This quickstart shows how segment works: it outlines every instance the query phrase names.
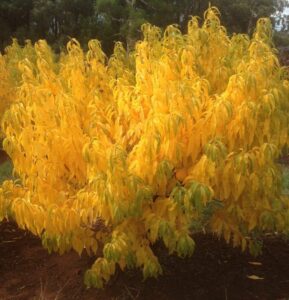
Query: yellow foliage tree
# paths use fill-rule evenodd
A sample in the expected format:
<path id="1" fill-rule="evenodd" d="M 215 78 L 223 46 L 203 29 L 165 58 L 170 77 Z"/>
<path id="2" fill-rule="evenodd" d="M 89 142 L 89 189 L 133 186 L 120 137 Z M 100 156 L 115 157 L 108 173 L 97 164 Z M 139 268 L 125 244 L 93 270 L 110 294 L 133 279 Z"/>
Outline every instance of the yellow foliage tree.
<path id="1" fill-rule="evenodd" d="M 24 60 L 20 63 L 22 83 L 17 94 L 17 99 L 5 116 L 2 126 L 6 136 L 3 146 L 12 159 L 20 182 L 5 181 L 0 191 L 0 218 L 14 218 L 19 226 L 41 237 L 45 247 L 51 251 L 64 252 L 74 248 L 80 255 L 84 249 L 90 254 L 102 253 L 85 276 L 86 285 L 100 287 L 114 274 L 116 265 L 122 269 L 134 267 L 142 268 L 144 277 L 159 275 L 162 269 L 151 247 L 158 240 L 162 240 L 170 253 L 176 253 L 182 257 L 191 255 L 194 249 L 193 233 L 202 229 L 222 236 L 235 246 L 248 247 L 254 253 L 258 252 L 258 240 L 264 231 L 289 232 L 289 202 L 281 196 L 280 170 L 275 161 L 281 150 L 289 142 L 289 83 L 285 68 L 281 68 L 271 41 L 272 33 L 270 20 L 260 19 L 252 39 L 245 35 L 235 35 L 229 37 L 219 21 L 217 9 L 211 8 L 206 12 L 204 23 L 200 25 L 197 18 L 192 18 L 188 25 L 188 33 L 183 35 L 176 26 L 169 26 L 162 35 L 160 28 L 143 24 L 144 39 L 138 42 L 134 52 L 128 54 L 120 43 L 116 44 L 114 54 L 108 59 L 102 51 L 98 41 L 92 39 L 85 54 L 76 40 L 71 40 L 57 64 L 43 40 L 35 44 L 36 61 Z"/>

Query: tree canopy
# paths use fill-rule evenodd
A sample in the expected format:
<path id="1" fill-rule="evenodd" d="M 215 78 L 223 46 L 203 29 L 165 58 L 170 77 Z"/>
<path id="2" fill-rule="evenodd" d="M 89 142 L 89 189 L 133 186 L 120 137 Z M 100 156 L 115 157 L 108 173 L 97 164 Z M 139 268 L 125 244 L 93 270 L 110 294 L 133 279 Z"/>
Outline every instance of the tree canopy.
<path id="1" fill-rule="evenodd" d="M 164 28 L 169 24 L 178 24 L 183 29 L 191 15 L 197 15 L 201 17 L 210 4 L 219 8 L 222 22 L 230 32 L 236 32 L 251 33 L 258 18 L 271 16 L 275 13 L 282 11 L 287 4 L 287 0 L 242 0 L 236 1 L 224 0 L 100 0 L 0 0 L 0 24 L 1 28 L 0 47 L 2 51 L 6 45 L 10 43 L 13 36 L 23 43 L 26 38 L 35 41 L 39 39 L 46 39 L 57 50 L 61 49 L 71 37 L 76 37 L 84 46 L 90 38 L 98 38 L 102 43 L 105 51 L 111 52 L 115 41 L 122 41 L 129 47 L 133 46 L 135 40 L 139 38 L 141 34 L 140 28 L 142 24 L 148 22 Z"/>

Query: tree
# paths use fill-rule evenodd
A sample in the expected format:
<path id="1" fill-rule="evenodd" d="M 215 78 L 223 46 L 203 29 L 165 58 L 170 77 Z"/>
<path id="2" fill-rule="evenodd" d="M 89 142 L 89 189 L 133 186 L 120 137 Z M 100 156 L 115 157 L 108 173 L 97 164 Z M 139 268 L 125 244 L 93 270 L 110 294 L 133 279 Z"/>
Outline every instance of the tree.
<path id="1" fill-rule="evenodd" d="M 25 38 L 29 38 L 30 34 L 31 16 L 31 10 L 33 6 L 33 0 L 2 0 L 0 3 L 0 24 L 1 28 L 0 43 L 0 49 L 7 45 L 7 44 L 11 42 L 11 37 L 15 37 L 23 42 Z"/>
<path id="2" fill-rule="evenodd" d="M 214 6 L 218 7 L 221 13 L 221 19 L 223 23 L 227 28 L 230 33 L 236 32 L 241 33 L 245 33 L 252 34 L 258 19 L 264 17 L 271 17 L 275 14 L 281 13 L 288 4 L 288 0 L 241 0 L 237 1 L 223 0 L 213 0 L 209 2 Z M 207 5 L 208 5 L 208 1 L 204 1 Z M 271 20 L 274 22 L 274 19 Z"/>
<path id="3" fill-rule="evenodd" d="M 210 4 L 218 7 L 221 13 L 221 19 L 229 33 L 237 32 L 252 33 L 252 29 L 259 17 L 266 17 L 282 11 L 287 4 L 286 0 L 242 0 L 236 1 L 222 0 L 106 0 L 7 0 L 2 0 L 0 4 L 0 21 L 1 29 L 0 46 L 2 50 L 11 41 L 11 37 L 17 37 L 22 44 L 26 38 L 35 41 L 40 38 L 46 38 L 52 46 L 59 51 L 71 37 L 77 38 L 84 46 L 90 38 L 98 38 L 102 43 L 106 53 L 111 53 L 115 41 L 122 41 L 130 48 L 134 47 L 134 42 L 141 37 L 141 25 L 148 22 L 156 25 L 163 29 L 170 24 L 178 24 L 183 32 L 186 30 L 186 25 L 191 15 L 196 15 L 201 17 Z"/>
<path id="4" fill-rule="evenodd" d="M 221 15 L 221 20 L 229 32 L 246 33 L 251 34 L 257 20 L 262 17 L 270 17 L 274 13 L 283 11 L 284 7 L 288 5 L 286 0 L 276 1 L 278 0 L 242 0 L 238 1 L 224 0 L 194 0 L 133 0 L 129 1 L 127 0 L 96 0 L 96 13 L 100 19 L 100 27 L 108 34 L 105 38 L 101 35 L 100 39 L 105 39 L 107 45 L 107 40 L 114 40 L 118 39 L 124 41 L 131 48 L 135 40 L 140 37 L 140 28 L 141 24 L 148 22 L 164 28 L 169 24 L 178 24 L 183 31 L 191 15 L 197 15 L 201 17 L 210 4 L 219 8 Z"/>
<path id="5" fill-rule="evenodd" d="M 12 37 L 17 38 L 22 44 L 26 38 L 35 41 L 41 38 L 46 39 L 58 50 L 65 45 L 70 38 L 77 37 L 84 45 L 93 36 L 97 36 L 97 27 L 94 9 L 94 0 L 75 0 L 71 1 L 65 0 L 4 0 L 0 2 L 0 18 L 1 32 L 0 47 L 3 49 L 10 41 Z"/>
<path id="6" fill-rule="evenodd" d="M 107 26 L 110 27 L 111 35 L 106 37 L 106 39 L 115 41 L 116 39 L 124 41 L 129 48 L 132 48 L 136 39 L 140 38 L 141 32 L 140 28 L 142 24 L 149 22 L 164 29 L 169 24 L 179 24 L 183 29 L 191 14 L 199 15 L 202 12 L 208 7 L 208 2 L 198 0 L 194 1 L 186 0 L 135 0 L 96 0 L 96 13 L 99 17 L 100 23 L 100 27 L 105 28 L 104 31 L 108 33 Z"/>
<path id="7" fill-rule="evenodd" d="M 95 24 L 94 15 L 94 1 L 90 0 L 47 0 L 35 0 L 33 8 L 31 13 L 32 17 L 32 29 L 38 39 L 40 38 L 47 39 L 51 44 L 55 44 L 58 48 L 66 44 L 70 38 L 76 37 L 84 44 L 86 44 L 88 40 L 92 35 L 96 35 L 96 29 L 92 29 Z"/>

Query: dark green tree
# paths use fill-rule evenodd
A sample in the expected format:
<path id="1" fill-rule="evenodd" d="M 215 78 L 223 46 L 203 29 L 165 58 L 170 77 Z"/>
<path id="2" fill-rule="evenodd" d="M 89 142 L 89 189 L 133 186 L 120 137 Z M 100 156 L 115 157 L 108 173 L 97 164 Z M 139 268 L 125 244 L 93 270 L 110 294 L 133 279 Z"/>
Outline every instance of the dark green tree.
<path id="1" fill-rule="evenodd" d="M 31 12 L 33 5 L 33 0 L 1 0 L 0 3 L 0 49 L 6 45 L 11 42 L 11 37 L 16 37 L 21 41 L 30 36 Z"/>
<path id="2" fill-rule="evenodd" d="M 96 14 L 98 15 L 100 27 L 106 35 L 100 35 L 100 38 L 107 44 L 111 41 L 120 40 L 125 41 L 128 47 L 131 47 L 136 39 L 140 37 L 140 26 L 145 22 L 149 22 L 163 28 L 172 23 L 178 24 L 184 31 L 187 23 L 191 15 L 197 15 L 201 17 L 209 5 L 217 6 L 221 13 L 221 20 L 230 33 L 239 32 L 252 34 L 255 25 L 258 18 L 263 17 L 269 17 L 277 12 L 281 12 L 284 8 L 288 4 L 286 0 L 240 0 L 236 1 L 228 0 L 96 0 Z"/>
<path id="3" fill-rule="evenodd" d="M 142 24 L 148 22 L 163 28 L 172 23 L 178 24 L 183 28 L 191 14 L 198 14 L 208 7 L 208 3 L 206 4 L 201 0 L 149 0 L 96 0 L 96 14 L 98 15 L 99 25 L 107 35 L 104 37 L 104 41 L 119 40 L 125 41 L 128 47 L 132 47 L 136 39 L 140 37 L 140 28 Z"/>
<path id="4" fill-rule="evenodd" d="M 85 44 L 93 35 L 96 35 L 96 22 L 94 10 L 94 0 L 34 0 L 34 5 L 31 13 L 33 21 L 31 27 L 37 38 L 45 38 L 52 44 L 57 47 L 60 47 L 65 44 L 71 37 L 75 37 L 79 39 L 81 43 Z"/>
<path id="5" fill-rule="evenodd" d="M 232 32 L 240 32 L 247 33 L 251 34 L 255 27 L 257 20 L 262 17 L 271 17 L 274 13 L 283 11 L 286 5 L 288 5 L 286 0 L 241 0 L 237 1 L 223 0 L 212 0 L 211 3 L 219 7 L 222 15 L 222 19 L 227 28 Z M 274 19 L 271 20 L 274 22 Z"/>
<path id="6" fill-rule="evenodd" d="M 230 33 L 237 32 L 252 33 L 256 22 L 259 17 L 267 17 L 282 11 L 287 4 L 287 0 L 196 0 L 0 0 L 0 49 L 3 50 L 6 45 L 11 42 L 11 37 L 16 37 L 22 44 L 26 38 L 34 41 L 38 39 L 46 39 L 57 50 L 61 49 L 71 37 L 75 37 L 85 46 L 90 38 L 98 38 L 102 43 L 104 50 L 109 54 L 112 50 L 115 41 L 122 41 L 128 48 L 132 48 L 136 40 L 141 37 L 141 24 L 148 22 L 163 28 L 170 24 L 178 24 L 182 31 L 186 31 L 186 25 L 191 15 L 197 15 L 201 17 L 210 4 L 218 7 L 221 13 L 221 20 Z"/>

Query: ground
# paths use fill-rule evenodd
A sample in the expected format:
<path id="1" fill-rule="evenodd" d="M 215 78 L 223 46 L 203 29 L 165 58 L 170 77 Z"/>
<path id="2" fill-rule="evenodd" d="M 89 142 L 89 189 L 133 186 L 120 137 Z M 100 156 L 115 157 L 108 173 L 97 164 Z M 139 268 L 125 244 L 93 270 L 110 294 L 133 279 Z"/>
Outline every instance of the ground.
<path id="1" fill-rule="evenodd" d="M 223 241 L 211 235 L 195 235 L 196 247 L 194 255 L 188 259 L 181 259 L 174 256 L 168 256 L 160 244 L 155 247 L 155 251 L 160 258 L 164 273 L 160 278 L 143 281 L 140 271 L 117 272 L 115 277 L 104 290 L 86 289 L 83 283 L 84 272 L 90 267 L 94 259 L 83 254 L 80 258 L 75 252 L 70 252 L 63 255 L 53 254 L 49 255 L 46 250 L 42 248 L 40 240 L 29 233 L 21 230 L 13 223 L 6 221 L 0 223 L 0 300 L 13 300 L 37 299 L 46 300 L 54 299 L 81 300 L 117 300 L 142 299 L 155 300 L 204 299 L 232 299 L 241 300 L 259 299 L 263 300 L 270 299 L 282 300 L 289 299 L 289 242 L 276 235 L 268 235 L 264 241 L 263 254 L 257 258 L 253 258 L 247 253 L 243 253 L 238 249 L 234 249 Z M 284 184 L 288 185 L 288 169 L 284 168 Z M 5 163 L 4 170 L 10 169 L 6 160 L 0 161 Z"/>
<path id="2" fill-rule="evenodd" d="M 265 240 L 263 255 L 257 258 L 253 258 L 247 253 L 241 253 L 239 249 L 233 249 L 221 240 L 209 235 L 199 235 L 195 237 L 196 243 L 196 251 L 190 259 L 183 259 L 166 255 L 161 246 L 156 249 L 160 257 L 164 270 L 163 276 L 157 279 L 150 279 L 144 282 L 139 271 L 119 272 L 106 289 L 100 291 L 93 289 L 87 290 L 83 283 L 83 277 L 85 270 L 92 264 L 93 259 L 84 255 L 80 257 L 74 252 L 67 253 L 62 256 L 55 254 L 50 255 L 43 249 L 39 240 L 28 233 L 20 230 L 13 223 L 3 222 L 0 226 L 0 299 L 13 299 L 17 300 L 36 299 L 72 299 L 120 300 L 131 299 L 165 300 L 192 299 L 280 299 L 289 299 L 289 241 L 284 241 L 276 236 L 268 236 Z M 254 280 L 247 277 L 253 275 L 263 279 Z"/>

